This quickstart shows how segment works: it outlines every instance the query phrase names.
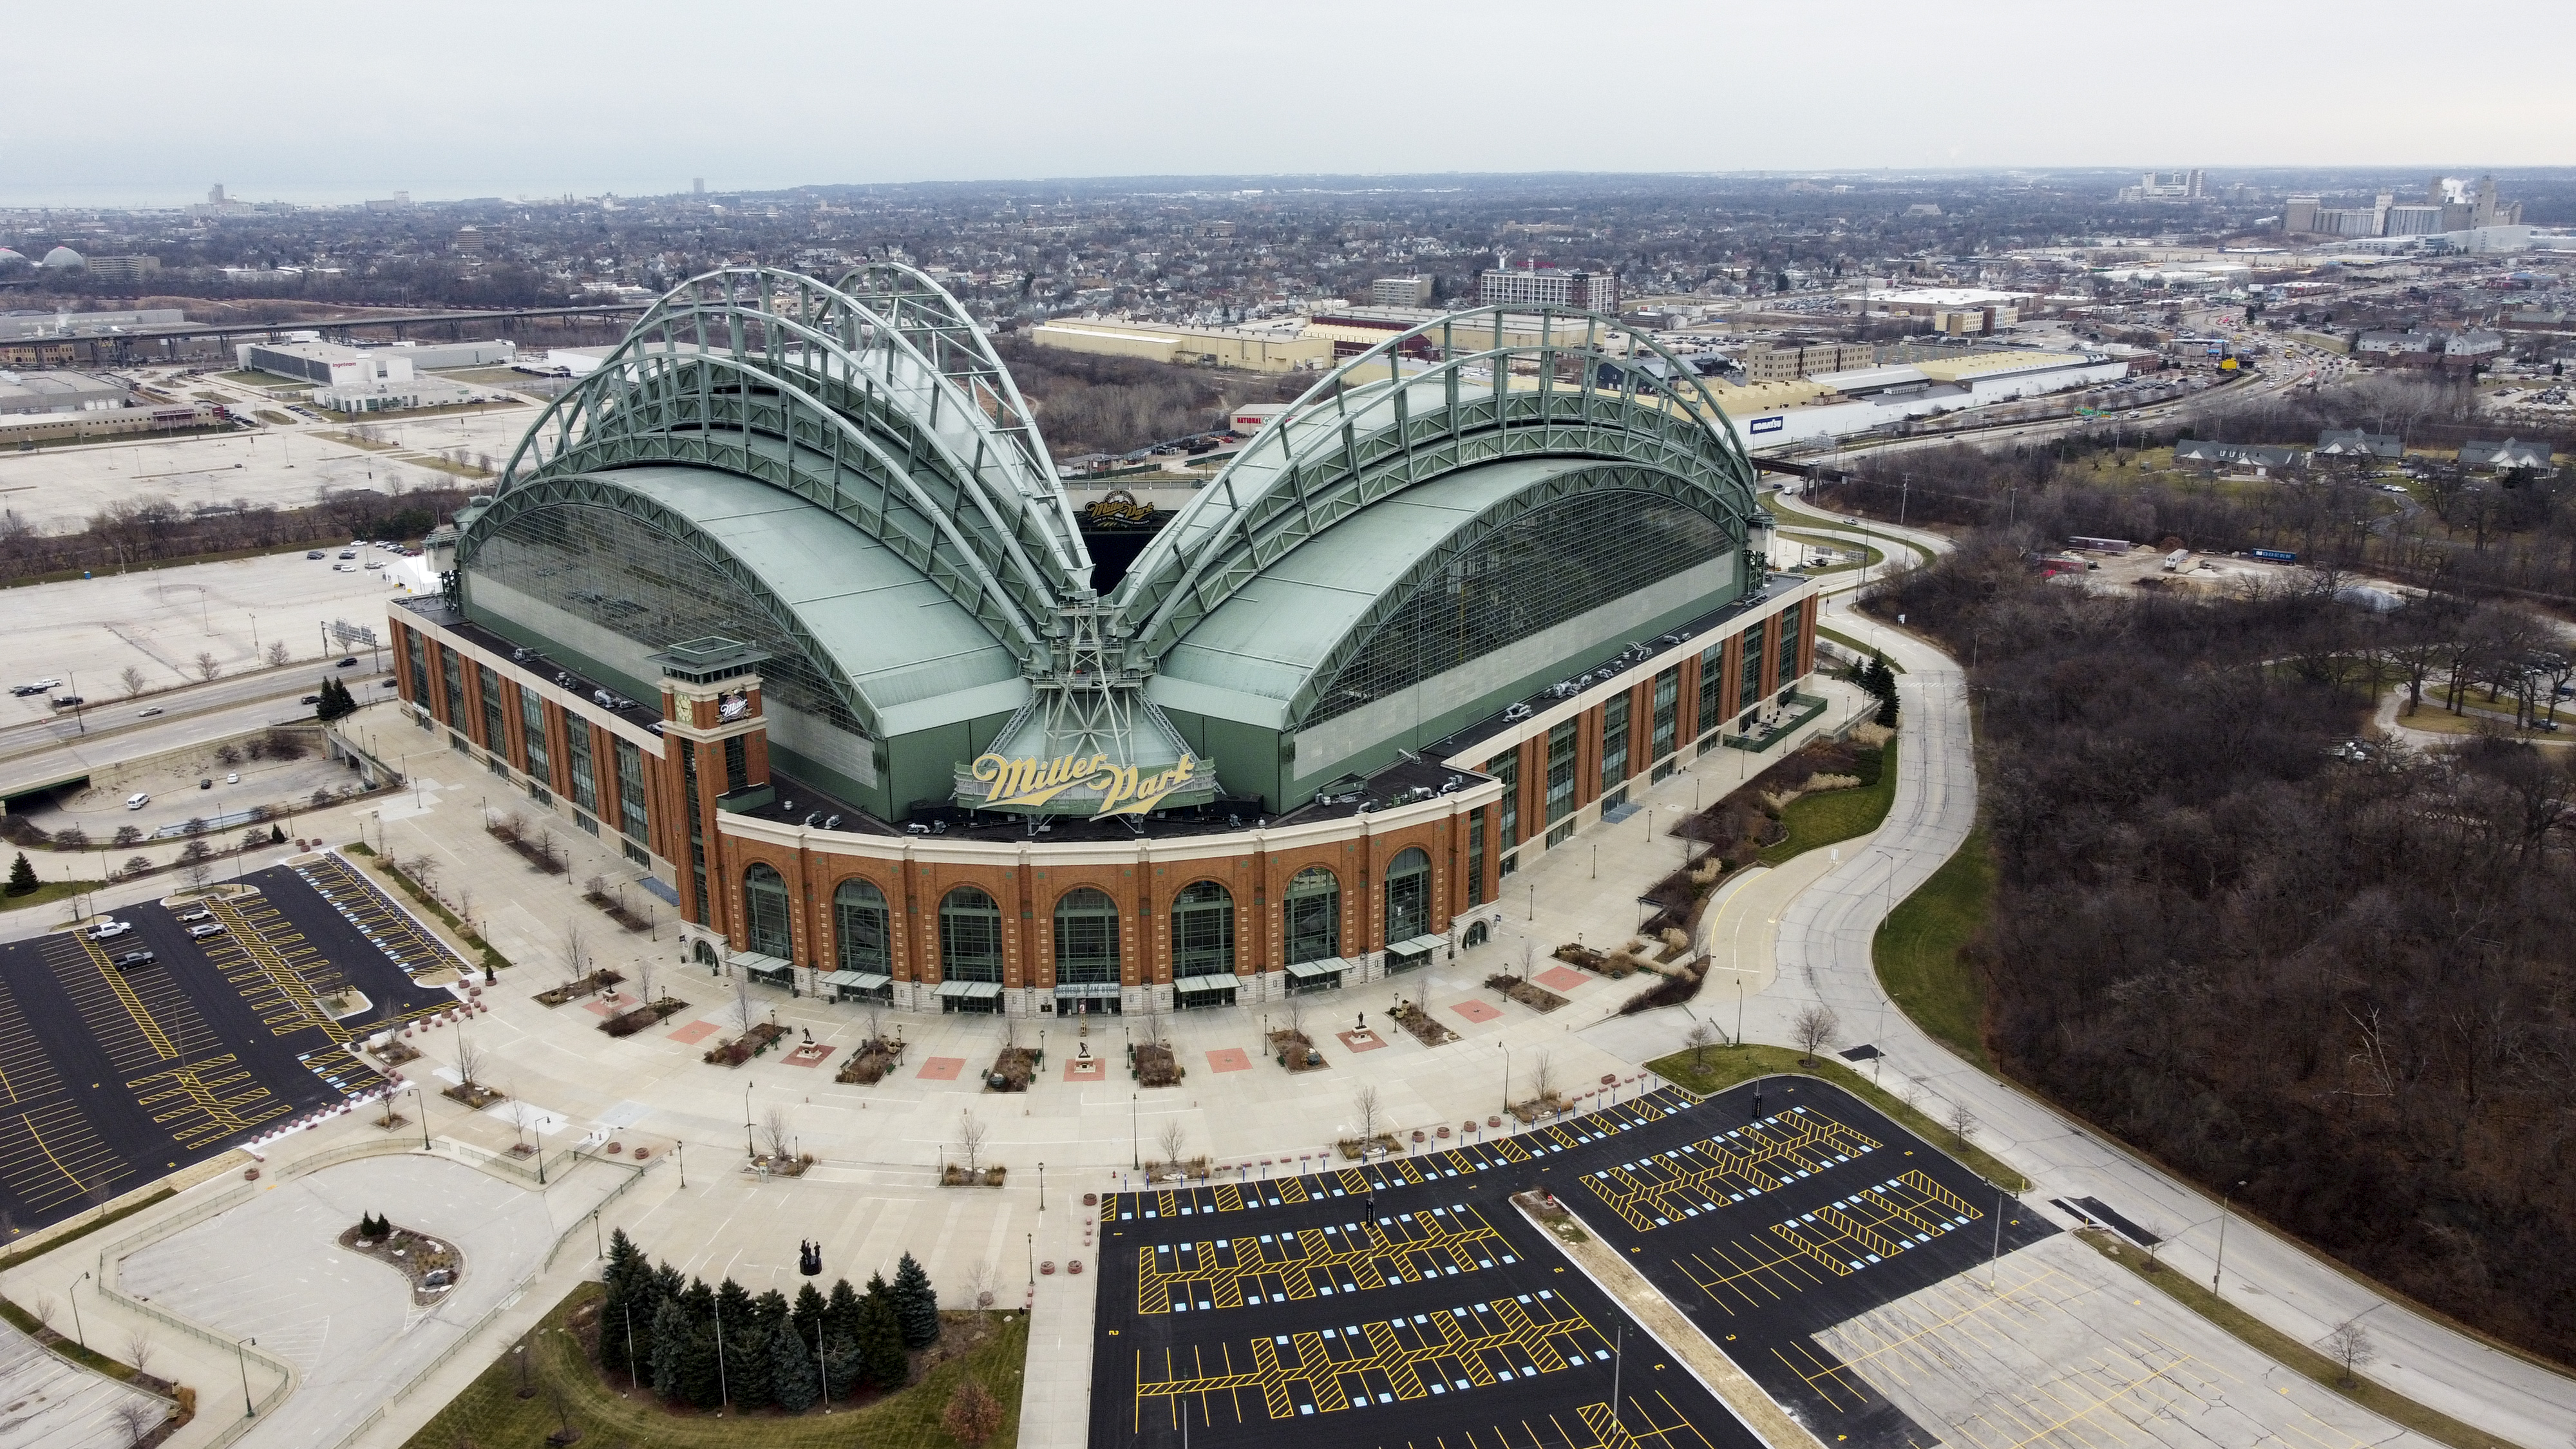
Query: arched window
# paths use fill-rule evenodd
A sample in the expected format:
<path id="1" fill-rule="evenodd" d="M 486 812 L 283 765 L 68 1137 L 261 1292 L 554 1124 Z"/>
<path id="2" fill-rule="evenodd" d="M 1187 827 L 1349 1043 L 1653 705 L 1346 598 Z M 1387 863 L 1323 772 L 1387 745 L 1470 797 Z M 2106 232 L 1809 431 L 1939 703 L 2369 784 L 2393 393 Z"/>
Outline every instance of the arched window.
<path id="1" fill-rule="evenodd" d="M 1208 975 L 1231 975 L 1235 968 L 1234 911 L 1231 893 L 1217 881 L 1198 881 L 1183 889 L 1176 898 L 1170 920 L 1174 979 Z"/>
<path id="2" fill-rule="evenodd" d="M 1385 880 L 1386 942 L 1392 944 L 1429 934 L 1430 928 L 1430 889 L 1431 867 L 1427 854 L 1418 847 L 1409 847 L 1397 855 L 1389 865 Z"/>
<path id="3" fill-rule="evenodd" d="M 1054 954 L 1057 984 L 1119 982 L 1119 925 L 1117 907 L 1109 896 L 1095 888 L 1083 887 L 1066 893 L 1057 904 L 1054 921 Z"/>
<path id="4" fill-rule="evenodd" d="M 718 957 L 709 941 L 701 937 L 695 943 L 693 949 L 693 957 L 696 963 L 712 967 L 718 964 Z"/>
<path id="5" fill-rule="evenodd" d="M 971 886 L 958 886 L 943 897 L 939 910 L 942 980 L 999 982 L 1003 979 L 1001 914 L 998 905 L 986 892 Z"/>
<path id="6" fill-rule="evenodd" d="M 1286 963 L 1330 960 L 1340 955 L 1339 889 L 1337 877 L 1325 867 L 1309 866 L 1291 879 L 1282 904 Z"/>
<path id="7" fill-rule="evenodd" d="M 757 862 L 746 871 L 744 883 L 745 912 L 750 952 L 791 960 L 793 953 L 788 888 L 776 869 Z"/>
<path id="8" fill-rule="evenodd" d="M 869 881 L 853 878 L 838 885 L 834 895 L 835 936 L 838 970 L 890 975 L 889 918 L 886 899 L 878 887 Z"/>

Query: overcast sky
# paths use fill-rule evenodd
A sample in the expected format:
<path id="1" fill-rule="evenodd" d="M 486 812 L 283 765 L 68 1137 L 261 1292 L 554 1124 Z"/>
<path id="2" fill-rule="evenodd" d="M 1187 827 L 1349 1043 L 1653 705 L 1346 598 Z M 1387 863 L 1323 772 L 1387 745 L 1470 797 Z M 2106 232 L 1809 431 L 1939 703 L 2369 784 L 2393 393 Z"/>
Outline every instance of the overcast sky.
<path id="1" fill-rule="evenodd" d="M 331 202 L 409 191 L 417 198 L 684 191 L 695 176 L 717 191 L 816 183 L 1283 172 L 1702 171 L 1981 167 L 2367 165 L 2460 169 L 2576 163 L 2576 5 L 2563 0 L 2239 0 L 2150 3 L 1695 0 L 1695 4 L 1278 2 L 1255 8 L 1129 0 L 1034 3 L 561 3 L 527 0 L 337 5 L 147 1 L 132 8 L 31 0 L 0 24 L 0 204 L 180 204 L 220 179 L 237 198 Z"/>

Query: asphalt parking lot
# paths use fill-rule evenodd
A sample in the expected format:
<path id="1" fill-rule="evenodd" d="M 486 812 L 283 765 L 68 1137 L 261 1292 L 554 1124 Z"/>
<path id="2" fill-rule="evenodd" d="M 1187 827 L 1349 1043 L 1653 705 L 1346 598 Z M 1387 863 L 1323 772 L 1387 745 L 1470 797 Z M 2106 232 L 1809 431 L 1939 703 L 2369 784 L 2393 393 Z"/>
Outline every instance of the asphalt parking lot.
<path id="1" fill-rule="evenodd" d="M 298 1114 L 374 1090 L 380 1075 L 342 1047 L 376 1029 L 442 1009 L 453 1001 L 445 990 L 418 984 L 399 959 L 408 952 L 422 975 L 454 961 L 431 961 L 411 938 L 417 927 L 372 924 L 385 906 L 350 897 L 357 909 L 347 916 L 298 870 L 280 865 L 243 878 L 258 891 L 207 907 L 225 930 L 198 942 L 172 909 L 156 903 L 116 911 L 133 930 L 100 942 L 62 932 L 0 945 L 0 1215 L 0 1240 L 68 1217 L 163 1175 L 275 1130 Z M 119 969 L 113 959 L 135 949 L 154 953 L 152 964 Z M 327 999 L 346 988 L 364 997 L 342 999 L 338 1016 Z"/>
<path id="2" fill-rule="evenodd" d="M 1663 1096 L 1476 1146 L 1329 1173 L 1104 1198 L 1091 1436 L 1094 1446 L 1182 1443 L 1224 1444 L 1508 1444 L 1602 1446 L 1627 1442 L 1749 1449 L 1759 1441 L 1509 1205 L 1511 1192 L 1565 1176 L 1582 1156 L 1664 1122 L 1679 1098 Z"/>
<path id="3" fill-rule="evenodd" d="M 1179 1444 L 1184 1413 L 1194 1442 L 1282 1445 L 1323 1432 L 1335 1443 L 1610 1443 L 1625 1435 L 1659 1444 L 1749 1444 L 1753 1436 L 1510 1207 L 1510 1193 L 1543 1186 L 1621 1252 L 1757 1382 L 1836 1445 L 1936 1443 L 1811 1336 L 2053 1233 L 2055 1229 L 1864 1104 L 1812 1079 L 1779 1079 L 1694 1103 L 1672 1091 L 1487 1142 L 1327 1173 L 1111 1196 L 1103 1199 L 1093 1394 L 1094 1445 Z M 1610 1348 L 1629 1344 L 1617 1381 L 1621 1420 L 1613 1426 Z"/>

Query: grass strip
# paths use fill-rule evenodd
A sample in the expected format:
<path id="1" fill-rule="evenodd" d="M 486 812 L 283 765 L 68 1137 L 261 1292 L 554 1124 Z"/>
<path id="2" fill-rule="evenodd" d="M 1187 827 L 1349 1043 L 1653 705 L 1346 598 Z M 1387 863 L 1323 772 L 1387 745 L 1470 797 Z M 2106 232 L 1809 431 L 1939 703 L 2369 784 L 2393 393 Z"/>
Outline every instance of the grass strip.
<path id="1" fill-rule="evenodd" d="M 21 894 L 0 893 L 0 910 L 15 910 L 44 905 L 100 889 L 104 882 L 92 880 L 42 882 L 34 890 Z"/>
<path id="2" fill-rule="evenodd" d="M 1986 921 L 1994 885 L 1994 863 L 1983 830 L 1973 830 L 1958 851 L 1881 923 L 1873 944 L 1873 956 L 1883 989 L 1917 1026 L 1990 1075 L 1994 1070 L 1981 1037 L 1983 986 L 1962 953 Z"/>
<path id="3" fill-rule="evenodd" d="M 2363 1377 L 2346 1380 L 2341 1363 L 2261 1321 L 2187 1276 L 2161 1264 L 2151 1265 L 2149 1254 L 2098 1229 L 2082 1229 L 2076 1236 L 2208 1321 L 2292 1371 L 2393 1422 L 2457 1449 L 2515 1449 L 2510 1443 L 2417 1402 Z"/>
<path id="4" fill-rule="evenodd" d="M 86 1347 L 74 1340 L 59 1339 L 44 1346 L 56 1354 L 74 1363 L 120 1382 L 130 1383 L 138 1373 L 133 1367 Z M 40 1330 L 44 1327 L 36 1316 L 12 1301 L 0 1297 L 0 1317 L 33 1340 L 43 1343 Z"/>
<path id="5" fill-rule="evenodd" d="M 1805 526 L 1862 534 L 1868 544 L 1901 548 L 1914 555 L 1918 562 L 1928 563 L 1932 556 L 1931 551 L 1908 540 L 1885 534 L 1875 522 L 1852 518 L 1847 519 L 1808 511 L 1784 503 L 1776 494 L 1763 505 L 1783 521 Z"/>
<path id="6" fill-rule="evenodd" d="M 633 1449 L 711 1449 L 756 1443 L 764 1449 L 947 1449 L 957 1443 L 941 1426 L 941 1412 L 959 1383 L 969 1377 L 980 1379 L 1004 1409 L 1003 1424 L 988 1444 L 1009 1445 L 1017 1439 L 1027 1338 L 1026 1315 L 1000 1313 L 992 1339 L 935 1368 L 910 1387 L 853 1408 L 845 1404 L 792 1417 L 769 1410 L 728 1415 L 664 1410 L 646 1393 L 632 1397 L 609 1386 L 594 1368 L 568 1324 L 581 1306 L 605 1294 L 599 1283 L 581 1283 L 526 1336 L 530 1397 L 520 1398 L 515 1343 L 408 1440 L 405 1449 L 456 1449 L 457 1444 L 534 1446 L 545 1443 L 569 1422 L 581 1445 Z M 952 1332 L 967 1315 L 943 1313 Z"/>
<path id="7" fill-rule="evenodd" d="M 139 1200 L 89 1220 L 42 1242 L 0 1255 L 0 1272 L 5 1272 L 89 1234 L 146 1210 L 176 1195 L 176 1189 L 165 1187 Z"/>
<path id="8" fill-rule="evenodd" d="M 496 970 L 511 969 L 513 962 L 468 927 L 451 911 L 403 871 L 389 858 L 378 859 L 376 868 L 396 881 L 419 904 L 433 913 L 471 949 L 480 952 L 484 963 Z M 379 853 L 360 841 L 344 847 L 350 853 L 373 857 Z"/>
<path id="9" fill-rule="evenodd" d="M 1882 748 L 1879 776 L 1875 783 L 1799 797 L 1781 809 L 1781 818 L 1789 834 L 1781 841 L 1761 850 L 1759 857 L 1763 864 L 1777 866 L 1812 849 L 1864 835 L 1876 830 L 1884 820 L 1892 804 L 1897 777 L 1896 762 L 1897 740 L 1891 737 Z"/>
<path id="10" fill-rule="evenodd" d="M 1843 1063 L 1826 1057 L 1803 1058 L 1792 1048 L 1751 1044 L 1708 1048 L 1702 1065 L 1695 1065 L 1688 1049 L 1646 1063 L 1647 1067 L 1662 1078 L 1698 1095 L 1711 1095 L 1758 1078 L 1780 1075 L 1805 1075 L 1833 1084 L 1866 1102 L 1998 1187 L 2017 1194 L 2029 1189 L 2029 1180 L 1990 1154 Z"/>
<path id="11" fill-rule="evenodd" d="M 1821 637 L 1834 641 L 1865 660 L 1873 653 L 1874 647 L 1847 633 L 1820 625 L 1816 631 Z M 1890 657 L 1887 662 L 1892 671 L 1899 674 L 1907 673 L 1905 666 Z"/>

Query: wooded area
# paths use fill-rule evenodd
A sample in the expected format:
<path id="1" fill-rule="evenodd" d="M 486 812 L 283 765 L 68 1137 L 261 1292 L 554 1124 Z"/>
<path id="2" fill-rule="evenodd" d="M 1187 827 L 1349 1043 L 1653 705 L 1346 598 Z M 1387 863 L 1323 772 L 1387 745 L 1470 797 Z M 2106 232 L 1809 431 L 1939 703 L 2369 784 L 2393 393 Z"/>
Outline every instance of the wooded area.
<path id="1" fill-rule="evenodd" d="M 2192 599 L 2158 591 L 2104 597 L 2037 580 L 2021 556 L 2035 539 L 2069 532 L 2085 501 L 2068 497 L 2033 526 L 1972 532 L 1954 557 L 1896 580 L 1871 606 L 1976 655 L 1984 811 L 1999 870 L 1993 912 L 1969 956 L 1986 985 L 1985 1039 L 2003 1070 L 2379 1280 L 2501 1338 L 2566 1362 L 2576 1351 L 2576 890 L 2570 750 L 2471 736 L 2457 750 L 2339 749 L 2363 728 L 2373 694 L 2490 657 L 2529 659 L 2539 622 L 2439 600 L 2380 616 L 2334 601 L 2332 577 L 2291 588 Z"/>
<path id="2" fill-rule="evenodd" d="M 1268 375 L 1167 364 L 1140 359 L 1090 355 L 1036 346 L 1014 337 L 1003 337 L 996 345 L 1017 386 L 1032 407 L 1051 451 L 1059 458 L 1093 452 L 1123 453 L 1159 441 L 1217 429 L 1227 408 L 1248 402 L 1292 401 L 1317 380 L 1313 374 Z"/>
<path id="3" fill-rule="evenodd" d="M 2203 466 L 2149 468 L 2180 434 L 2216 441 L 2313 445 L 2324 428 L 2401 434 L 2409 447 L 2454 451 L 2467 437 L 2501 438 L 2516 430 L 2476 418 L 2465 387 L 2419 374 L 2368 377 L 2332 392 L 2259 396 L 2179 429 L 2171 424 L 2142 429 L 2106 417 L 2095 431 L 1984 452 L 1968 444 L 1874 455 L 1854 467 L 1851 481 L 1819 489 L 1832 506 L 1872 517 L 1975 527 L 2045 521 L 2034 546 L 2059 547 L 2070 534 L 2160 543 L 2169 537 L 2200 553 L 2279 548 L 2331 566 L 2367 571 L 2427 587 L 2576 604 L 2576 487 L 2565 477 L 2487 476 L 2438 456 L 2411 455 L 2404 495 L 2386 491 L 2388 462 L 2330 457 L 2296 465 L 2263 482 L 2225 481 Z"/>
<path id="4" fill-rule="evenodd" d="M 40 534 L 14 512 L 0 512 L 0 583 L 80 568 L 103 572 L 214 553 L 340 544 L 355 538 L 416 540 L 467 503 L 470 489 L 456 488 L 385 494 L 354 490 L 329 494 L 321 503 L 301 509 L 281 509 L 241 502 L 228 509 L 197 512 L 163 500 L 113 502 L 90 517 L 88 529 L 77 533 Z"/>

